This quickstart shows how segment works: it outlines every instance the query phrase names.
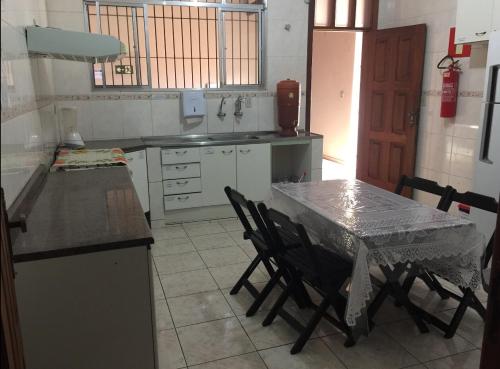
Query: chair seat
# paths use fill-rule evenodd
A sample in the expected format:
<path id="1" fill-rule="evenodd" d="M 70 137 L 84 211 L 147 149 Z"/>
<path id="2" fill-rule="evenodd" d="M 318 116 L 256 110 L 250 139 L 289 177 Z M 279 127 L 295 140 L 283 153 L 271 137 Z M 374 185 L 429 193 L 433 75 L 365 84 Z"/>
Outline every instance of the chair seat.
<path id="1" fill-rule="evenodd" d="M 321 246 L 317 245 L 313 245 L 314 251 L 321 268 L 320 274 L 323 274 L 324 282 L 330 283 L 336 281 L 344 280 L 351 275 L 353 266 L 351 262 L 346 260 Z M 311 259 L 307 249 L 301 247 L 288 250 L 284 257 L 286 261 L 302 273 L 304 278 L 318 287 L 328 287 L 326 286 L 321 286 L 321 282 L 316 280 L 319 272 L 314 268 L 314 264 Z"/>
<path id="2" fill-rule="evenodd" d="M 262 234 L 259 230 L 255 230 L 250 236 L 245 231 L 244 236 L 245 239 L 250 239 L 259 250 L 266 252 L 268 251 L 268 247 Z M 296 238 L 291 237 L 286 233 L 278 229 L 278 231 L 284 242 L 287 248 L 293 248 L 300 245 L 300 240 Z"/>

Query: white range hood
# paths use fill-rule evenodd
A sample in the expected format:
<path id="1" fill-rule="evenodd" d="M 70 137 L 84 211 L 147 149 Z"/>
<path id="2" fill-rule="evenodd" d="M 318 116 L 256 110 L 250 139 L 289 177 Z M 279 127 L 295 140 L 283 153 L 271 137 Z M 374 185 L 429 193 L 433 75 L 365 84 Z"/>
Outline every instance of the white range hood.
<path id="1" fill-rule="evenodd" d="M 112 36 L 81 32 L 68 31 L 54 28 L 34 26 L 30 26 L 26 28 L 27 45 L 28 51 L 30 56 L 45 57 L 60 59 L 94 63 L 101 62 L 111 62 L 120 58 L 127 53 L 127 47 L 120 41 L 116 38 Z"/>

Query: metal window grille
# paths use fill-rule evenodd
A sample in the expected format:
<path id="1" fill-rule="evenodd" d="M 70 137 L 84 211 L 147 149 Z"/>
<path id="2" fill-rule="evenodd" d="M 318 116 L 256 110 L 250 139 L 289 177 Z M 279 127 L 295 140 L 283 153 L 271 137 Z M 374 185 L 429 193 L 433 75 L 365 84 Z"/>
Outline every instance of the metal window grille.
<path id="1" fill-rule="evenodd" d="M 107 2 L 89 1 L 85 3 L 89 32 L 106 34 L 116 37 L 128 47 L 128 54 L 117 62 L 94 64 L 92 72 L 95 88 L 111 87 L 133 87 L 157 89 L 181 89 L 204 88 L 208 89 L 257 87 L 262 85 L 263 65 L 263 47 L 262 43 L 264 0 L 207 0 L 194 3 L 187 1 L 152 1 L 145 4 L 121 5 Z"/>

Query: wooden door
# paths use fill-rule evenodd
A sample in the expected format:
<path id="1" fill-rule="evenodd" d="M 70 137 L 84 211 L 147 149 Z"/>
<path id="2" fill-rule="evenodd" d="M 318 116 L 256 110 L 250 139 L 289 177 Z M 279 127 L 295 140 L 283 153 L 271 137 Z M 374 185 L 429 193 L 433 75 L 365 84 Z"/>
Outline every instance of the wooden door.
<path id="1" fill-rule="evenodd" d="M 417 25 L 369 32 L 365 34 L 363 44 L 361 79 L 359 128 L 358 139 L 357 178 L 393 192 L 401 175 L 413 176 L 415 167 L 416 143 L 425 50 L 426 25 Z"/>
<path id="2" fill-rule="evenodd" d="M 3 189 L 1 191 L 1 288 L 1 294 L 0 298 L 1 310 L 1 368 L 12 369 L 21 369 L 25 367 L 17 307 L 16 297 L 14 285 L 14 273 L 11 255 L 11 251 L 10 238 L 8 233 L 7 220 Z"/>

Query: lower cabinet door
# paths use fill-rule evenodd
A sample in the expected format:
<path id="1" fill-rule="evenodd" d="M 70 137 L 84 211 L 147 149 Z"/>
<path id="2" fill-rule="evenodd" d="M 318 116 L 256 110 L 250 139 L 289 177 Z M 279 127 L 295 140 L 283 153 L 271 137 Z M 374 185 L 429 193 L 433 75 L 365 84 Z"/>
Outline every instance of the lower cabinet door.
<path id="1" fill-rule="evenodd" d="M 229 146 L 219 146 L 205 147 L 201 149 L 201 162 L 203 198 L 203 205 L 208 206 L 226 204 L 230 203 L 224 191 L 225 185 L 236 189 L 236 147 L 231 145 Z"/>
<path id="2" fill-rule="evenodd" d="M 237 164 L 237 190 L 243 194 L 247 199 L 255 201 L 261 201 L 269 199 L 271 195 L 271 148 L 270 144 L 250 144 L 248 145 L 240 145 L 236 146 Z"/>

